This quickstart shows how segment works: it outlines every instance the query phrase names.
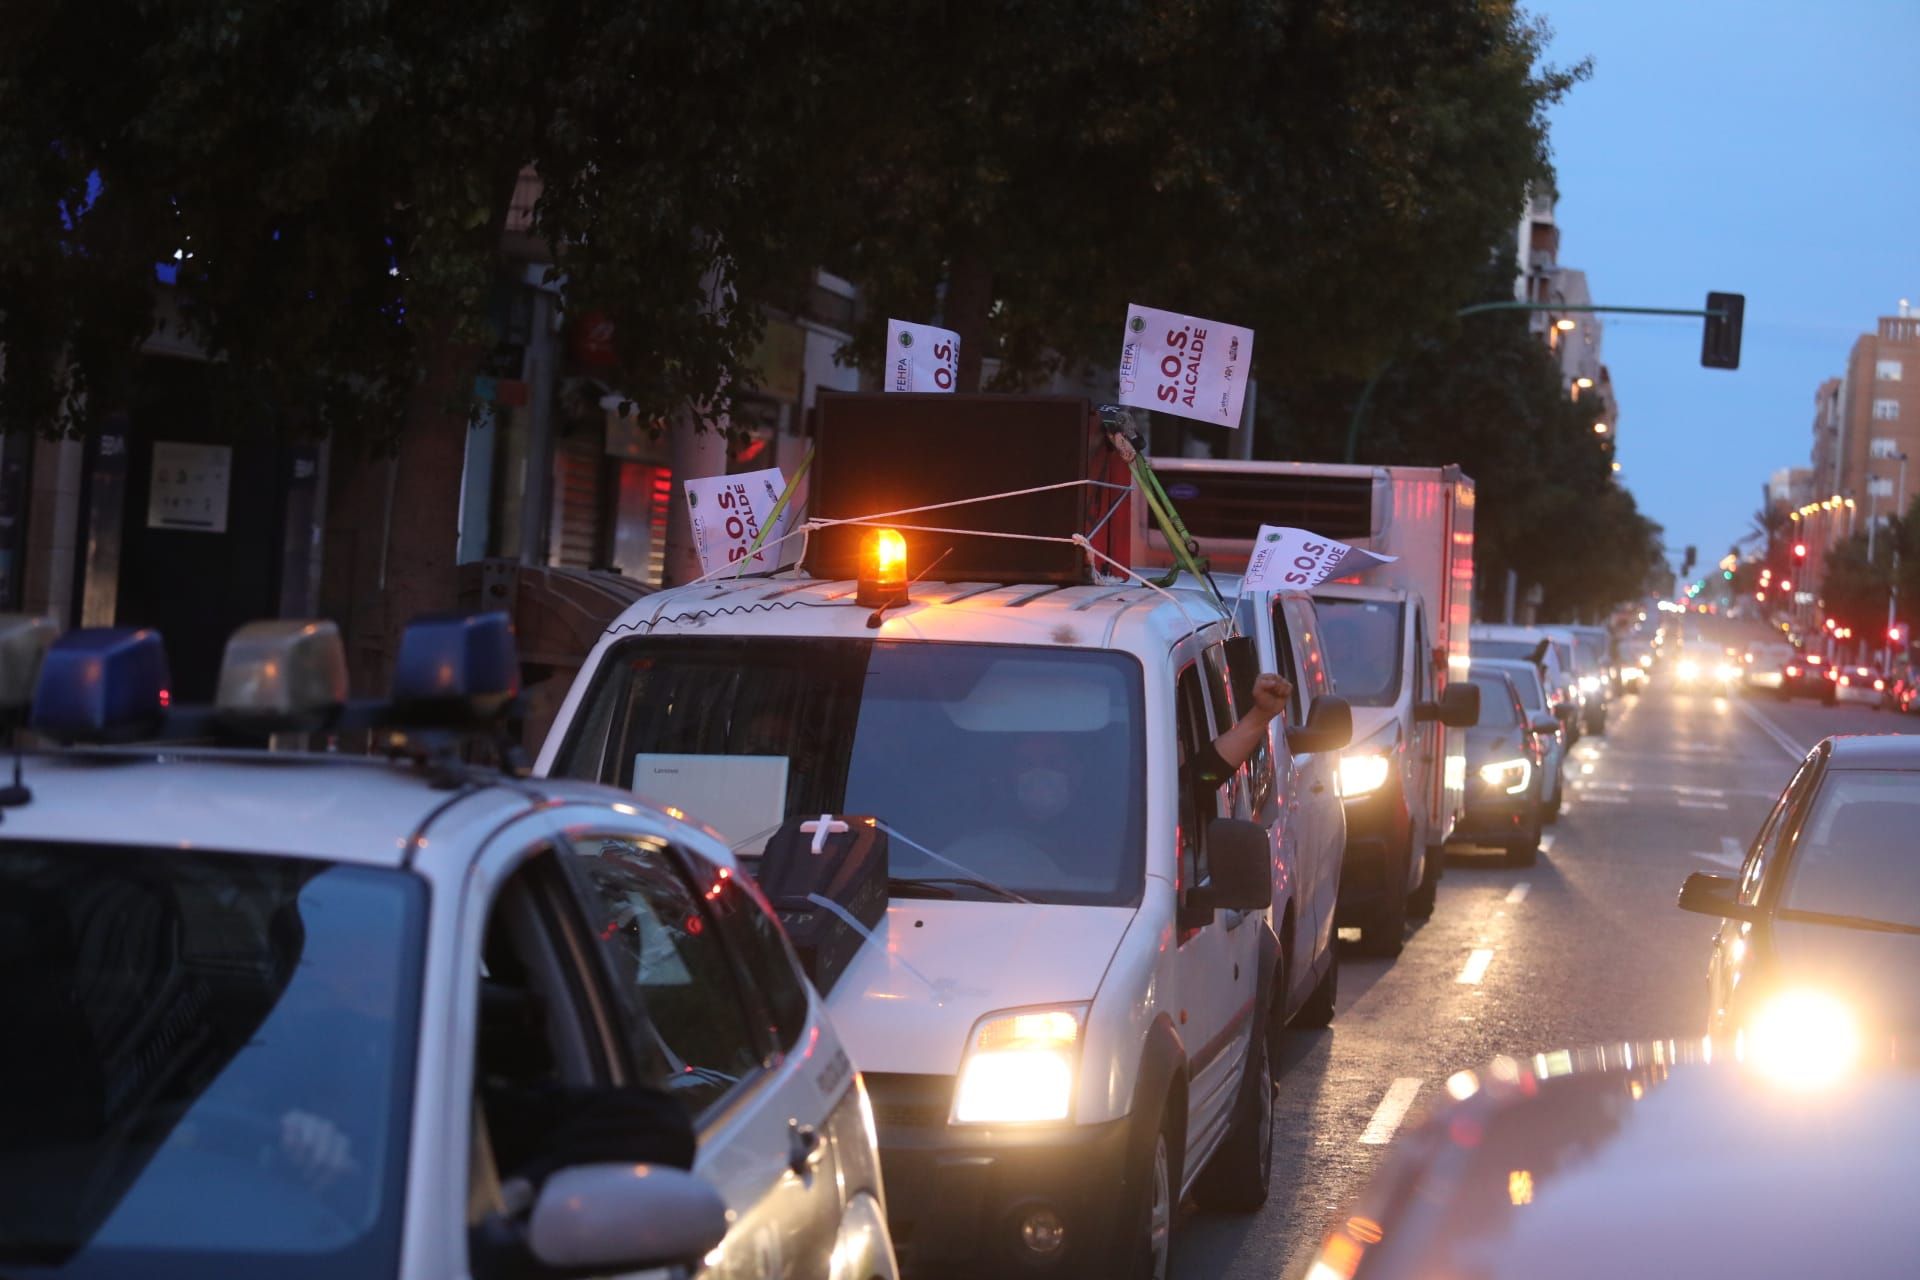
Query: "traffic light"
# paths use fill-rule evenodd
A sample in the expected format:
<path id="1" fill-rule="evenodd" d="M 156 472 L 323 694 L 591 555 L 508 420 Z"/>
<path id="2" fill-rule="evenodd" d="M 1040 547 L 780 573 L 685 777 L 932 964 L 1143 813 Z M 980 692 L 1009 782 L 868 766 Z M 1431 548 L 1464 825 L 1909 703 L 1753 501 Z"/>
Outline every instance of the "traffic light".
<path id="1" fill-rule="evenodd" d="M 1684 550 L 1683 562 L 1680 571 L 1682 576 L 1687 575 L 1697 562 L 1697 548 L 1692 545 L 1687 545 Z"/>
<path id="2" fill-rule="evenodd" d="M 1739 368 L 1745 295 L 1729 293 L 1708 292 L 1701 356 L 1701 366 L 1709 368 L 1735 369 Z"/>
<path id="3" fill-rule="evenodd" d="M 1887 637 L 1890 642 L 1895 643 L 1899 643 L 1902 637 L 1902 632 L 1901 627 L 1897 625 L 1893 625 L 1888 628 Z"/>

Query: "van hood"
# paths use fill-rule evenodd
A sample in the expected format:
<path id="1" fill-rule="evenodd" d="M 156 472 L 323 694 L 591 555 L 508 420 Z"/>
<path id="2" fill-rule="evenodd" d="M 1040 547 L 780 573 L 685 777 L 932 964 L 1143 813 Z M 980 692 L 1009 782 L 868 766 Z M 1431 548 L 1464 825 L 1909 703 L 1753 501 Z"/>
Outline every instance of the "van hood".
<path id="1" fill-rule="evenodd" d="M 956 1074 L 969 1032 L 981 1016 L 995 1011 L 1041 1005 L 1091 1002 L 1115 951 L 1137 913 L 1135 908 L 896 898 L 876 932 L 862 946 L 827 998 L 830 1014 L 854 1061 L 866 1072 Z"/>

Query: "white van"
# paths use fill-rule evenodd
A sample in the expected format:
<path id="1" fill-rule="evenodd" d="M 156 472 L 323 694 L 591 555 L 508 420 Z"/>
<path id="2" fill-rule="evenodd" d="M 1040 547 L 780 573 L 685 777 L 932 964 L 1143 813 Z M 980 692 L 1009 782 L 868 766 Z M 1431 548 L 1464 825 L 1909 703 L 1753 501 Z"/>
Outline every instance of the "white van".
<path id="1" fill-rule="evenodd" d="M 751 868 L 773 833 L 869 826 L 888 837 L 885 909 L 832 982 L 826 1000 L 874 1099 L 893 1237 L 904 1265 L 921 1275 L 1165 1276 L 1175 1209 L 1190 1191 L 1216 1206 L 1251 1210 L 1268 1194 L 1272 1099 L 1264 1034 L 1278 991 L 1304 1003 L 1323 976 L 1289 970 L 1272 923 L 1280 859 L 1270 831 L 1247 818 L 1283 803 L 1269 750 L 1215 785 L 1191 763 L 1236 717 L 1227 620 L 1198 593 L 1141 586 L 922 582 L 881 610 L 861 603 L 856 583 L 788 574 L 687 586 L 640 600 L 599 641 L 564 703 L 538 769 L 648 792 L 711 823 Z M 1336 698 L 1289 735 L 1302 756 L 1337 751 L 1347 733 Z"/>

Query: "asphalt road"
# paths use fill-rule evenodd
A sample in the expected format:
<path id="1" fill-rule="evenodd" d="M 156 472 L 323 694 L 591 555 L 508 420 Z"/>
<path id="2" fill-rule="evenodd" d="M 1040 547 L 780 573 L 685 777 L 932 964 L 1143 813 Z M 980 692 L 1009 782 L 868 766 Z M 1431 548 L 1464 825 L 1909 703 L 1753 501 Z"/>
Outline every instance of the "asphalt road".
<path id="1" fill-rule="evenodd" d="M 1714 922 L 1673 906 L 1680 883 L 1692 870 L 1731 870 L 1805 751 L 1829 733 L 1920 732 L 1920 717 L 1761 696 L 1724 698 L 1659 688 L 1615 702 L 1606 738 L 1585 737 L 1573 750 L 1566 810 L 1536 868 L 1507 870 L 1496 855 L 1450 858 L 1435 912 L 1394 962 L 1368 960 L 1343 948 L 1338 1016 L 1328 1031 L 1293 1033 L 1276 1098 L 1275 1173 L 1269 1202 L 1257 1216 L 1190 1213 L 1175 1236 L 1174 1275 L 1238 1280 L 1295 1278 L 1307 1269 L 1324 1230 L 1376 1166 L 1403 1119 L 1440 1095 L 1447 1076 L 1504 1054 L 1520 1055 L 1629 1040 L 1700 1033 L 1706 1018 L 1705 965 Z"/>

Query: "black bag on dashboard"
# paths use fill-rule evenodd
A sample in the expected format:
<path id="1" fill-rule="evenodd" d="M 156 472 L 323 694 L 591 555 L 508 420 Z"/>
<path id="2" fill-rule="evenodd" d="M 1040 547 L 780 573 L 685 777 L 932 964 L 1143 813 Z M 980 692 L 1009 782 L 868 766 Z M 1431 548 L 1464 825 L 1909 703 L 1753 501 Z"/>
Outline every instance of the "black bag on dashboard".
<path id="1" fill-rule="evenodd" d="M 823 995 L 830 990 L 867 937 L 884 920 L 888 901 L 888 839 L 873 817 L 847 815 L 790 818 L 769 841 L 756 871 L 760 885 L 775 909 L 812 981 Z"/>

